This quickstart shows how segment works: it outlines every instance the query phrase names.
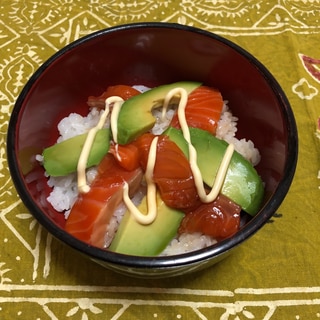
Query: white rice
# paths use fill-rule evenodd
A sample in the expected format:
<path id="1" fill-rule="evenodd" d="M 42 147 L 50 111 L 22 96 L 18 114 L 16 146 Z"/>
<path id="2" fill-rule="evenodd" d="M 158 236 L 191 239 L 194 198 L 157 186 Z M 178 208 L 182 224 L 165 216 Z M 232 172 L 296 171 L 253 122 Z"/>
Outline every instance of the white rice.
<path id="1" fill-rule="evenodd" d="M 201 249 L 217 243 L 217 241 L 211 237 L 200 233 L 193 233 L 191 234 L 183 233 L 176 238 L 172 240 L 170 244 L 167 247 L 160 255 L 163 256 L 175 255 L 180 254 L 186 253 L 192 251 Z"/>
<path id="2" fill-rule="evenodd" d="M 89 131 L 93 127 L 97 124 L 103 111 L 104 110 L 100 110 L 93 108 L 87 116 L 82 116 L 76 113 L 72 113 L 67 117 L 63 118 L 58 125 L 59 137 L 57 142 L 61 142 L 65 140 L 84 133 Z M 110 123 L 105 123 L 107 127 Z"/>
<path id="3" fill-rule="evenodd" d="M 229 143 L 233 143 L 236 151 L 240 153 L 241 155 L 255 166 L 260 162 L 261 157 L 258 149 L 254 147 L 254 143 L 250 140 L 242 139 L 240 140 L 235 137 L 237 130 L 237 124 L 238 118 L 232 115 L 232 114 L 228 107 L 227 102 L 225 102 L 222 114 L 217 126 L 216 137 L 223 140 Z"/>
<path id="4" fill-rule="evenodd" d="M 234 144 L 236 150 L 245 158 L 255 166 L 260 160 L 260 155 L 258 151 L 251 140 L 242 139 L 240 140 L 235 137 L 237 130 L 237 123 L 238 119 L 234 117 L 225 102 L 223 112 L 217 128 L 216 134 L 217 138 L 221 139 Z M 52 191 L 47 199 L 58 212 L 64 212 L 66 220 L 78 194 L 77 187 L 76 174 L 71 174 L 64 177 L 49 177 L 48 184 L 52 188 Z M 59 135 L 58 142 L 68 139 L 72 137 L 86 132 L 97 124 L 103 111 L 93 108 L 87 116 L 83 116 L 73 113 L 61 120 L 58 125 Z M 197 233 L 192 234 L 182 234 L 173 239 L 161 255 L 171 255 L 183 253 L 203 248 L 218 242 L 216 240 L 208 236 Z M 111 241 L 126 210 L 126 208 L 123 203 L 115 212 L 107 229 L 105 240 L 105 247 L 109 246 Z M 169 124 L 174 114 L 174 110 L 168 110 L 165 121 L 161 121 L 161 110 L 156 109 L 152 111 L 156 119 L 156 123 L 152 131 L 155 134 L 161 134 Z M 87 170 L 87 178 L 89 183 L 93 180 L 96 174 L 95 168 L 91 168 Z M 139 204 L 145 193 L 142 188 L 133 199 L 134 203 Z M 134 87 L 142 92 L 149 89 L 143 86 Z M 41 162 L 43 157 L 37 155 L 37 160 Z M 109 126 L 108 122 L 105 126 Z"/>
<path id="5" fill-rule="evenodd" d="M 174 110 L 170 109 L 167 111 L 165 119 L 162 119 L 162 114 L 161 110 L 157 109 L 154 109 L 152 112 L 153 116 L 156 118 L 156 122 L 154 127 L 152 128 L 151 132 L 156 135 L 158 135 L 162 133 L 167 128 L 171 121 L 175 112 Z"/>
<path id="6" fill-rule="evenodd" d="M 56 211 L 64 213 L 66 219 L 67 219 L 71 209 L 77 198 L 78 194 L 77 181 L 77 177 L 75 172 L 66 176 L 59 177 L 55 177 L 51 176 L 48 180 L 48 185 L 53 188 L 47 200 L 49 201 Z M 86 173 L 87 181 L 89 184 L 93 181 L 96 176 L 96 169 L 93 167 L 88 169 Z"/>
<path id="7" fill-rule="evenodd" d="M 70 209 L 74 203 L 77 197 L 78 193 L 76 181 L 76 174 L 72 174 L 62 177 L 49 177 L 48 184 L 52 189 L 53 187 L 52 191 L 47 199 L 58 212 L 66 212 L 65 217 L 67 218 Z"/>
<path id="8" fill-rule="evenodd" d="M 147 91 L 150 90 L 150 87 L 149 87 L 142 85 L 133 85 L 132 87 L 142 93 Z"/>

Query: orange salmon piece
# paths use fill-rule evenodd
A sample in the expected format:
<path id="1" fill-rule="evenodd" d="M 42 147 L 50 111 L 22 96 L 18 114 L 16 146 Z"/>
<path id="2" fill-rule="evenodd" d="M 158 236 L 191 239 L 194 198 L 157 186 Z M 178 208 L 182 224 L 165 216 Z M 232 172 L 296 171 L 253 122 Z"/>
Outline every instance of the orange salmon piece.
<path id="1" fill-rule="evenodd" d="M 165 135 L 159 137 L 157 148 L 156 159 L 153 175 L 154 184 L 156 184 L 162 199 L 166 205 L 176 209 L 185 210 L 195 207 L 199 202 L 199 197 L 195 185 L 193 176 L 188 159 L 185 156 L 179 147 Z M 139 149 L 140 153 L 140 164 L 145 171 L 150 145 L 155 136 L 151 134 L 147 133 L 138 138 L 135 142 Z"/>
<path id="2" fill-rule="evenodd" d="M 218 122 L 220 118 L 223 107 L 224 102 L 220 92 L 216 89 L 205 86 L 200 86 L 190 93 L 188 97 L 188 101 L 185 110 L 185 114 L 188 126 L 202 129 L 207 131 L 213 134 L 215 134 L 217 127 Z M 177 113 L 173 117 L 170 125 L 176 128 L 180 128 L 180 126 Z"/>
<path id="3" fill-rule="evenodd" d="M 179 233 L 190 233 L 199 232 L 213 237 L 218 241 L 222 240 L 231 236 L 239 230 L 240 224 L 240 217 L 241 207 L 234 203 L 226 197 L 220 194 L 213 202 L 201 204 L 198 208 L 186 214 L 180 225 Z"/>
<path id="4" fill-rule="evenodd" d="M 126 100 L 136 95 L 140 94 L 140 92 L 130 86 L 126 85 L 117 85 L 113 86 L 109 86 L 100 96 L 89 96 L 88 99 L 87 104 L 91 107 L 95 107 L 103 109 L 105 108 L 105 100 L 110 97 L 113 96 L 118 96 L 122 98 L 124 100 Z"/>
<path id="5" fill-rule="evenodd" d="M 75 237 L 91 245 L 102 248 L 104 247 L 105 236 L 107 227 L 115 210 L 120 204 L 123 198 L 123 185 L 125 180 L 128 183 L 131 196 L 137 191 L 140 185 L 143 175 L 141 168 L 139 167 L 131 171 L 126 170 L 120 166 L 111 154 L 107 154 L 98 167 L 98 172 L 97 176 L 91 185 L 89 193 L 81 193 L 73 206 L 65 225 L 65 230 Z"/>

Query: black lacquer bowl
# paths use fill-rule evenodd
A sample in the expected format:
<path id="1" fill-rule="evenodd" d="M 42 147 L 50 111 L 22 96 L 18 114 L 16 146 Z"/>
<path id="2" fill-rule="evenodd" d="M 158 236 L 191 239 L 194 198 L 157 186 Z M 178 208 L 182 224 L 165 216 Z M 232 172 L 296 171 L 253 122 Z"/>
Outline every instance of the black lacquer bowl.
<path id="1" fill-rule="evenodd" d="M 18 192 L 26 206 L 38 221 L 55 237 L 105 267 L 129 275 L 139 277 L 166 277 L 180 275 L 212 265 L 219 261 L 261 228 L 277 210 L 287 193 L 293 178 L 297 161 L 298 143 L 297 128 L 292 110 L 284 93 L 275 79 L 261 63 L 246 51 L 233 43 L 219 36 L 196 28 L 166 23 L 140 23 L 114 27 L 99 31 L 77 40 L 59 51 L 41 66 L 29 80 L 17 100 L 13 110 L 9 126 L 7 144 L 8 159 L 12 177 Z M 209 86 L 217 87 L 228 101 L 234 115 L 239 118 L 237 136 L 253 140 L 262 157 L 257 169 L 265 184 L 265 195 L 262 208 L 254 218 L 248 220 L 234 236 L 205 249 L 177 256 L 152 258 L 121 255 L 91 246 L 76 239 L 63 230 L 63 216 L 52 209 L 46 199 L 48 191 L 42 169 L 35 159 L 35 155 L 41 153 L 43 148 L 53 143 L 53 138 L 57 123 L 61 118 L 85 108 L 88 96 L 101 94 L 108 85 L 121 84 L 142 84 L 150 87 L 182 80 L 200 81 Z M 30 175 L 35 175 L 37 179 L 30 179 Z"/>

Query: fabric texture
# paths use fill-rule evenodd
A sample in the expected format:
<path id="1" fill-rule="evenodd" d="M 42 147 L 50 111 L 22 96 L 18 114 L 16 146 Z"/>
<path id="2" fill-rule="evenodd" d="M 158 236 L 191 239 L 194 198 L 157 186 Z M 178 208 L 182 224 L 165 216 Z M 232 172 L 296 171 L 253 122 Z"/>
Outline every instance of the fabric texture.
<path id="1" fill-rule="evenodd" d="M 204 319 L 320 319 L 320 235 L 319 201 L 320 191 L 320 143 L 317 129 L 320 113 L 320 1 L 254 0 L 250 1 L 212 0 L 179 1 L 167 0 L 162 1 L 82 0 L 60 0 L 42 1 L 2 0 L 0 4 L 0 192 L 0 231 L 0 319 Z M 265 65 L 280 83 L 290 102 L 296 118 L 299 134 L 299 156 L 296 174 L 289 192 L 282 205 L 269 223 L 227 258 L 213 267 L 190 275 L 160 280 L 144 280 L 125 277 L 104 269 L 51 237 L 33 218 L 18 197 L 10 177 L 6 155 L 6 137 L 9 118 L 16 99 L 28 79 L 43 62 L 58 50 L 74 40 L 97 30 L 121 24 L 140 21 L 153 21 L 172 22 L 194 26 L 216 33 L 231 40 L 246 49 Z M 309 58 L 311 67 L 302 62 L 304 56 Z"/>

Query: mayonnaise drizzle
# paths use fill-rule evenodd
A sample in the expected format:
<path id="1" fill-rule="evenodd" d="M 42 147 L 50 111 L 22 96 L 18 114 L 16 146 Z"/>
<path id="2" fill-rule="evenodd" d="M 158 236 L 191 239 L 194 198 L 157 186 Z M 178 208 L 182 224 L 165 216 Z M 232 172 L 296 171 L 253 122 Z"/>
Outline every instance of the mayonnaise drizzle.
<path id="1" fill-rule="evenodd" d="M 231 159 L 234 149 L 233 143 L 229 145 L 225 153 L 213 185 L 209 194 L 207 194 L 203 183 L 203 179 L 199 168 L 197 162 L 197 153 L 194 147 L 191 142 L 190 133 L 186 119 L 185 112 L 186 104 L 187 106 L 188 95 L 187 91 L 182 88 L 175 88 L 170 91 L 165 98 L 163 109 L 167 110 L 170 100 L 176 95 L 180 95 L 180 99 L 178 107 L 178 117 L 182 132 L 184 137 L 188 144 L 189 154 L 189 161 L 190 165 L 194 178 L 196 187 L 199 197 L 202 202 L 207 203 L 214 201 L 218 195 L 222 187 Z"/>
<path id="2" fill-rule="evenodd" d="M 204 185 L 202 176 L 199 168 L 197 164 L 197 152 L 191 142 L 190 133 L 186 119 L 185 110 L 188 98 L 188 94 L 186 90 L 182 88 L 176 88 L 169 91 L 164 100 L 162 112 L 162 119 L 164 119 L 170 103 L 173 97 L 180 96 L 178 107 L 178 117 L 183 135 L 188 144 L 189 154 L 189 162 L 194 178 L 196 188 L 202 202 L 206 203 L 214 201 L 218 195 L 221 189 L 233 154 L 234 148 L 233 144 L 229 144 L 218 171 L 213 185 L 210 192 L 207 195 Z M 97 125 L 89 131 L 79 159 L 77 167 L 78 177 L 78 191 L 84 193 L 89 192 L 90 188 L 86 180 L 86 165 L 94 139 L 98 130 L 102 129 L 110 111 L 110 105 L 113 104 L 113 109 L 110 118 L 112 135 L 116 146 L 116 154 L 119 159 L 117 139 L 118 129 L 117 125 L 118 117 L 123 101 L 120 97 L 114 96 L 105 100 L 105 109 Z M 138 222 L 145 225 L 150 224 L 155 220 L 157 215 L 156 186 L 153 180 L 153 173 L 156 160 L 158 137 L 154 137 L 149 149 L 147 165 L 145 175 L 147 186 L 147 213 L 142 213 L 131 200 L 129 196 L 129 186 L 127 182 L 124 182 L 123 191 L 123 199 L 128 209 Z"/>
<path id="3" fill-rule="evenodd" d="M 156 187 L 155 183 L 153 181 L 153 173 L 156 160 L 156 153 L 157 149 L 158 137 L 155 137 L 152 141 L 149 151 L 147 165 L 145 174 L 145 178 L 147 183 L 147 213 L 145 214 L 140 211 L 134 204 L 129 197 L 128 186 L 127 182 L 125 182 L 123 190 L 124 191 L 123 195 L 123 199 L 127 207 L 130 212 L 139 223 L 145 225 L 151 224 L 156 218 L 157 212 Z"/>
<path id="4" fill-rule="evenodd" d="M 112 97 L 110 98 L 115 98 L 113 107 L 110 119 L 110 124 L 112 132 L 113 139 L 116 144 L 118 143 L 118 128 L 117 124 L 119 113 L 120 112 L 123 101 L 122 97 L 121 99 L 120 97 L 118 101 L 117 98 L 119 97 Z"/>
<path id="5" fill-rule="evenodd" d="M 113 139 L 115 143 L 115 151 L 118 161 L 121 161 L 121 157 L 118 150 L 118 126 L 117 124 L 119 113 L 121 109 L 122 103 L 115 103 L 113 107 L 113 108 L 110 119 L 110 124 L 112 132 Z"/>
<path id="6" fill-rule="evenodd" d="M 90 191 L 90 187 L 87 183 L 86 176 L 86 167 L 91 148 L 98 130 L 102 129 L 110 112 L 110 105 L 113 104 L 113 111 L 111 115 L 111 121 L 117 121 L 117 117 L 120 109 L 123 102 L 123 99 L 114 95 L 113 97 L 107 98 L 105 102 L 105 109 L 101 116 L 97 125 L 91 129 L 89 131 L 83 147 L 78 161 L 77 168 L 77 181 L 78 189 L 79 193 L 86 193 Z M 111 123 L 111 128 L 113 136 L 118 133 L 116 132 L 117 126 L 112 126 Z M 115 116 L 112 116 L 114 112 L 115 112 Z M 112 119 L 116 117 L 116 120 Z"/>

